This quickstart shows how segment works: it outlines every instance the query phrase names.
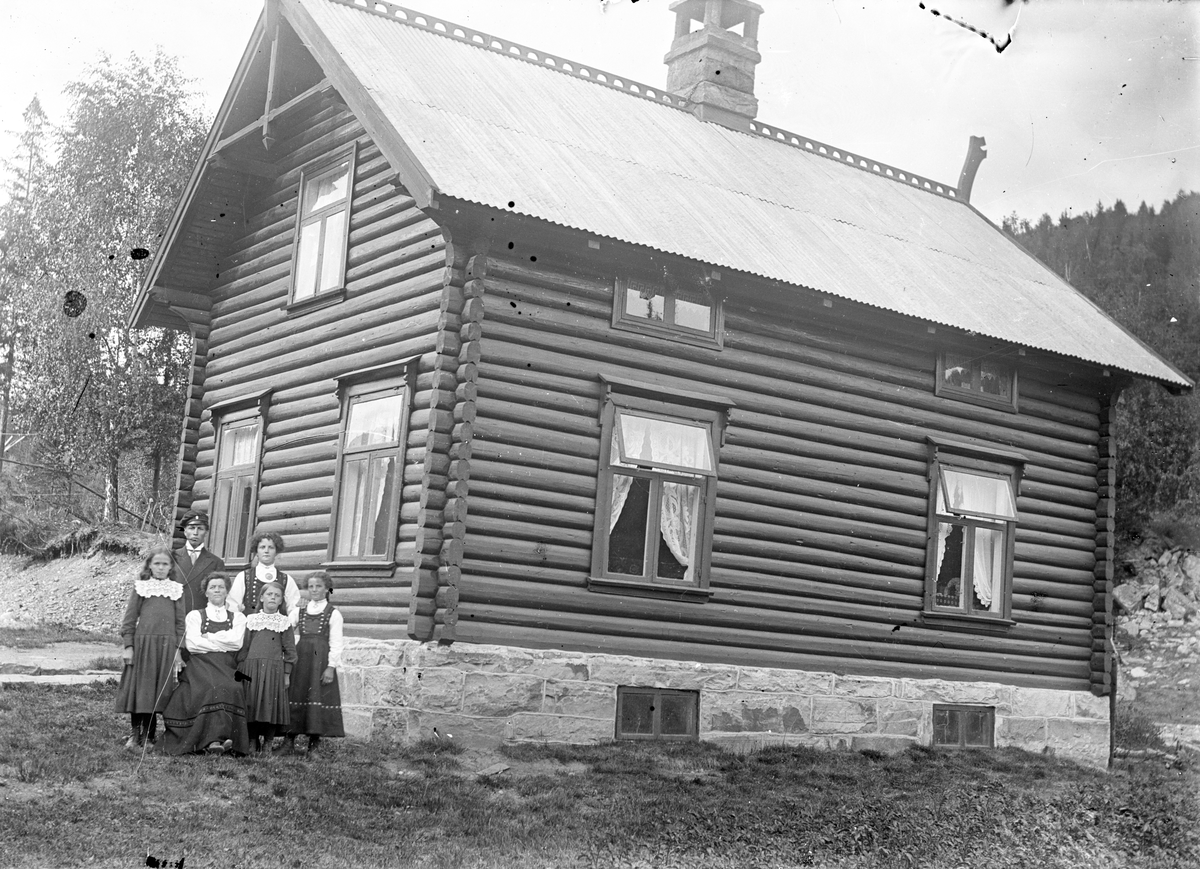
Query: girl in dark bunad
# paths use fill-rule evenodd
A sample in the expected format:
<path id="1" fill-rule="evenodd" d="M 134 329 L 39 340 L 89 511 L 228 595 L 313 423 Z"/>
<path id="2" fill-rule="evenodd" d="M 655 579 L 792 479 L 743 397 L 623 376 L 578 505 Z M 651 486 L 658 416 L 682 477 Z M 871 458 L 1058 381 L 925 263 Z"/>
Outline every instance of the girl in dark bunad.
<path id="1" fill-rule="evenodd" d="M 205 579 L 204 591 L 208 602 L 206 607 L 188 612 L 185 622 L 185 647 L 190 654 L 176 689 L 163 714 L 166 730 L 165 749 L 171 755 L 199 752 L 247 754 L 249 746 L 242 687 L 235 682 L 236 656 L 245 638 L 246 620 L 244 615 L 228 608 L 226 604 L 228 579 L 224 573 L 215 572 Z"/>
<path id="2" fill-rule="evenodd" d="M 337 669 L 340 665 L 343 648 L 342 615 L 327 601 L 334 588 L 324 571 L 316 571 L 307 578 L 308 604 L 295 611 L 291 618 L 299 637 L 297 647 L 298 662 L 293 672 L 290 690 L 290 722 L 286 750 L 295 751 L 295 736 L 302 733 L 308 736 L 307 750 L 310 754 L 317 750 L 322 737 L 344 737 Z"/>
<path id="3" fill-rule="evenodd" d="M 276 558 L 286 549 L 281 535 L 271 532 L 254 534 L 251 543 L 252 563 L 249 569 L 237 574 L 229 591 L 229 602 L 237 610 L 246 614 L 257 612 L 260 607 L 260 591 L 267 582 L 277 582 L 284 590 L 284 600 L 281 610 L 289 613 L 296 610 L 300 602 L 300 591 L 294 579 L 275 566 Z"/>
<path id="4" fill-rule="evenodd" d="M 121 629 L 124 665 L 115 702 L 115 710 L 131 714 L 131 734 L 125 746 L 130 749 L 154 744 L 157 727 L 156 714 L 164 710 L 171 695 L 180 663 L 179 652 L 185 629 L 184 586 L 172 578 L 171 552 L 166 546 L 156 546 L 148 551 L 129 598 Z"/>
<path id="5" fill-rule="evenodd" d="M 251 744 L 258 751 L 270 754 L 277 729 L 287 730 L 289 719 L 289 680 L 297 657 L 291 622 L 288 616 L 279 610 L 283 602 L 284 589 L 278 582 L 265 583 L 260 592 L 261 609 L 246 618 L 246 638 L 237 657 L 238 668 L 245 678 L 242 682 Z"/>

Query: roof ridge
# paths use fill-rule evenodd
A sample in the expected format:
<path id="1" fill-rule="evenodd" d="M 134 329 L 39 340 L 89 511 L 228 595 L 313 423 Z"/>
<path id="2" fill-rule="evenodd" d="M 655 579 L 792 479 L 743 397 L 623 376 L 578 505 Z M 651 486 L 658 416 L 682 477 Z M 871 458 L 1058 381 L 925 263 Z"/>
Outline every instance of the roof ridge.
<path id="1" fill-rule="evenodd" d="M 422 12 L 380 0 L 328 0 L 447 38 L 577 78 L 683 111 L 687 111 L 688 101 L 682 96 L 596 68 L 590 65 L 568 60 L 518 43 L 437 18 Z"/>
<path id="2" fill-rule="evenodd" d="M 355 9 L 514 59 L 519 60 L 682 111 L 689 111 L 689 101 L 680 95 L 555 55 L 435 17 L 419 11 L 382 0 L 327 0 Z M 810 138 L 750 118 L 750 134 L 780 142 L 803 151 L 937 195 L 962 202 L 955 187 Z"/>
<path id="3" fill-rule="evenodd" d="M 761 137 L 780 142 L 818 156 L 822 156 L 844 165 L 848 165 L 919 189 L 957 201 L 966 201 L 959 198 L 957 188 L 848 151 L 819 141 L 810 137 L 795 133 L 751 119 L 751 131 Z"/>

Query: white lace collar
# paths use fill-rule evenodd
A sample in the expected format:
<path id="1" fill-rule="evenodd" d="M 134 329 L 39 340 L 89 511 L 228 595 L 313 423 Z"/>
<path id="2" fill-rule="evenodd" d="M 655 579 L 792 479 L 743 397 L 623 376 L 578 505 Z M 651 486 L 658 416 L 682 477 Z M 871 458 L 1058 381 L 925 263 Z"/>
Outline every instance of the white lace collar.
<path id="1" fill-rule="evenodd" d="M 252 631 L 263 630 L 283 631 L 291 628 L 290 621 L 287 616 L 279 612 L 271 614 L 263 612 L 257 612 L 247 616 L 246 623 L 247 629 Z"/>
<path id="2" fill-rule="evenodd" d="M 181 599 L 183 588 L 182 584 L 170 579 L 139 579 L 135 580 L 135 590 L 138 595 L 144 598 L 155 597 L 164 597 L 173 601 Z"/>

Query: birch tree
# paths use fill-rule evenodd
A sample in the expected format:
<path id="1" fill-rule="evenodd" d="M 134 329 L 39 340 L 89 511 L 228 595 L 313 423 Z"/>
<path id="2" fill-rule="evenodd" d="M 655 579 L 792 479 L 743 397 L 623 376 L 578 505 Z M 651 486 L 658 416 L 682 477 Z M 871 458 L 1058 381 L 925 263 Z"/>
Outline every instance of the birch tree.
<path id="1" fill-rule="evenodd" d="M 125 325 L 132 303 L 197 156 L 206 131 L 175 60 L 159 52 L 147 62 L 134 55 L 119 65 L 106 56 L 66 90 L 72 101 L 67 121 L 57 132 L 57 159 L 49 174 L 48 188 L 37 204 L 42 275 L 17 378 L 21 406 L 47 461 L 72 472 L 94 471 L 104 482 L 104 519 L 117 520 L 122 466 L 131 458 L 157 463 L 176 452 L 189 353 L 189 337 L 155 330 L 132 330 Z"/>

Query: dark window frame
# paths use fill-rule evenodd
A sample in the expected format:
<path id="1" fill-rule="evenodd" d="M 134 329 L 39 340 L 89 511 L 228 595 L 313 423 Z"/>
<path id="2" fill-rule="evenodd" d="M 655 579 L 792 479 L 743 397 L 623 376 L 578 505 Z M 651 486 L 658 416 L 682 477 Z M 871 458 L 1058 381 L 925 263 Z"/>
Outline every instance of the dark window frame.
<path id="1" fill-rule="evenodd" d="M 213 473 L 209 508 L 212 531 L 208 541 L 209 548 L 217 555 L 223 558 L 230 569 L 243 569 L 250 561 L 250 553 L 237 547 L 235 538 L 233 550 L 228 552 L 231 532 L 236 533 L 228 524 L 229 518 L 219 506 L 218 500 L 223 482 L 231 477 L 235 480 L 246 478 L 252 479 L 250 502 L 243 535 L 247 544 L 256 525 L 268 409 L 272 391 L 266 390 L 259 393 L 235 398 L 212 406 L 209 411 L 214 429 Z M 257 425 L 255 456 L 253 463 L 222 468 L 221 455 L 228 429 L 245 426 L 252 419 Z"/>
<path id="2" fill-rule="evenodd" d="M 605 394 L 601 406 L 601 438 L 591 565 L 588 587 L 591 591 L 703 603 L 710 597 L 709 585 L 720 449 L 723 443 L 729 410 L 734 404 L 720 397 L 660 388 L 653 385 L 602 376 Z M 658 561 L 654 554 L 661 543 L 653 532 L 657 527 L 657 510 L 649 509 L 644 563 L 652 566 L 642 577 L 612 573 L 607 570 L 613 483 L 615 473 L 651 480 L 652 506 L 658 506 L 653 496 L 661 491 L 661 482 L 683 482 L 700 486 L 700 523 L 695 531 L 696 539 L 694 579 L 686 581 L 655 577 L 653 566 Z M 653 467 L 637 468 L 614 466 L 612 453 L 613 431 L 619 410 L 629 410 L 644 416 L 707 427 L 713 462 L 712 473 L 693 476 Z"/>
<path id="3" fill-rule="evenodd" d="M 618 276 L 614 282 L 613 308 L 611 324 L 615 329 L 651 335 L 713 349 L 723 349 L 724 317 L 723 300 L 708 288 L 698 287 L 694 291 L 696 295 L 704 294 L 712 309 L 710 327 L 706 332 L 667 321 L 674 316 L 676 302 L 681 293 L 661 283 L 644 280 L 640 277 Z M 664 320 L 660 322 L 627 314 L 625 302 L 628 289 L 631 282 L 657 285 L 664 299 Z"/>
<path id="4" fill-rule="evenodd" d="M 1020 519 L 1019 507 L 1020 485 L 1027 459 L 1021 454 L 929 437 L 927 441 L 929 452 L 928 536 L 922 621 L 932 626 L 1006 630 L 1016 623 L 1012 618 L 1012 585 L 1016 532 Z M 936 600 L 939 524 L 948 520 L 972 530 L 969 537 L 963 541 L 963 560 L 973 569 L 974 560 L 970 555 L 975 528 L 1004 529 L 1004 560 L 999 593 L 1002 604 L 999 612 L 973 609 L 972 575 L 962 577 L 960 589 L 961 604 L 956 607 L 940 606 Z M 1016 516 L 1012 519 L 986 518 L 969 514 L 938 513 L 937 504 L 943 468 L 956 469 L 1001 479 L 1009 485 Z"/>
<path id="5" fill-rule="evenodd" d="M 345 298 L 350 226 L 353 208 L 357 149 L 357 142 L 348 147 L 310 162 L 301 171 L 297 195 L 295 232 L 291 264 L 288 313 L 307 311 L 331 304 Z M 317 260 L 314 269 L 314 287 L 297 299 L 297 283 L 304 227 L 316 223 L 324 223 L 329 217 L 342 209 L 343 200 L 308 214 L 304 213 L 306 186 L 318 183 L 324 178 L 339 171 L 346 166 L 348 179 L 344 208 L 346 214 L 342 230 L 338 279 L 335 286 L 321 290 L 320 285 L 325 253 L 324 225 L 317 241 Z"/>
<path id="6" fill-rule="evenodd" d="M 990 706 L 963 704 L 940 704 L 934 703 L 932 709 L 931 743 L 935 748 L 965 750 L 991 749 L 995 747 L 995 707 Z M 939 713 L 959 716 L 958 730 L 959 738 L 956 743 L 937 742 L 937 717 Z M 967 741 L 968 730 L 964 719 L 965 714 L 984 714 L 986 723 L 983 730 L 986 735 L 986 742 L 979 744 L 972 744 Z"/>
<path id="7" fill-rule="evenodd" d="M 634 686 L 618 686 L 617 693 L 616 714 L 614 724 L 614 738 L 618 740 L 649 741 L 699 741 L 699 691 L 695 690 L 638 687 Z M 665 696 L 690 698 L 694 704 L 691 711 L 689 721 L 691 728 L 687 734 L 662 734 L 662 698 Z M 626 699 L 632 697 L 645 697 L 650 695 L 652 706 L 652 733 L 626 733 L 621 730 L 622 715 Z"/>
<path id="8" fill-rule="evenodd" d="M 962 387 L 947 383 L 944 376 L 947 362 L 946 357 L 948 352 L 957 355 L 970 356 L 970 354 L 952 350 L 940 349 L 937 354 L 935 376 L 935 394 L 942 397 L 994 408 L 1012 413 L 1019 413 L 1018 378 L 1018 367 L 1015 358 L 1004 357 L 997 359 L 994 354 L 983 356 L 971 356 L 970 363 L 972 387 Z M 985 394 L 980 386 L 982 377 L 982 364 L 985 360 L 997 362 L 1005 367 L 1010 381 L 1010 398 Z"/>
<path id="9" fill-rule="evenodd" d="M 338 378 L 339 426 L 326 559 L 321 566 L 330 571 L 391 574 L 396 566 L 396 550 L 403 494 L 403 479 L 416 366 L 413 357 L 388 364 L 351 372 Z M 338 535 L 343 479 L 347 454 L 351 457 L 377 453 L 395 452 L 395 480 L 388 517 L 388 550 L 380 555 L 360 554 L 338 555 Z M 398 393 L 402 396 L 397 442 L 395 446 L 346 450 L 346 426 L 350 423 L 352 405 L 366 398 Z"/>

